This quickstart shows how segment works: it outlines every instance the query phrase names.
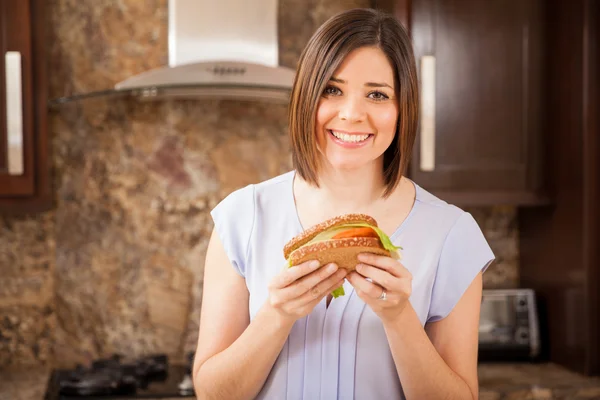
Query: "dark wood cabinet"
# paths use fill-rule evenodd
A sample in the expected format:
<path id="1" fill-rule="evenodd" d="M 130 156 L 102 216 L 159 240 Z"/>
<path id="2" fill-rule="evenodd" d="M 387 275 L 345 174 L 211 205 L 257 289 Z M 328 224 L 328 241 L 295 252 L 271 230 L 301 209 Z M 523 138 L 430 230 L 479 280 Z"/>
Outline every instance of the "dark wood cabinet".
<path id="1" fill-rule="evenodd" d="M 544 324 L 542 342 L 548 359 L 588 375 L 600 375 L 600 55 L 598 50 L 600 43 L 600 2 L 593 0 L 548 0 L 548 19 L 552 28 L 547 35 L 553 49 L 548 54 L 549 78 L 548 113 L 548 173 L 553 177 L 551 190 L 554 201 L 550 207 L 527 208 L 519 209 L 520 253 L 520 278 L 522 286 L 535 289 L 540 300 Z"/>
<path id="2" fill-rule="evenodd" d="M 492 1 L 470 0 L 405 0 L 398 3 L 410 17 L 406 19 L 410 25 L 421 86 L 421 120 L 409 175 L 423 187 L 447 201 L 461 205 L 511 204 L 530 205 L 545 203 L 542 163 L 542 112 L 544 68 L 543 57 L 543 0 L 496 0 Z"/>
<path id="3" fill-rule="evenodd" d="M 0 0 L 0 44 L 3 57 L 0 68 L 0 213 L 31 212 L 48 209 L 52 204 L 50 186 L 50 171 L 47 120 L 47 94 L 45 28 L 44 0 Z"/>
<path id="4" fill-rule="evenodd" d="M 492 0 L 394 0 L 393 13 L 411 30 L 419 67 L 426 56 L 435 56 L 434 67 L 425 80 L 434 78 L 435 93 L 427 100 L 435 100 L 435 113 L 432 118 L 434 158 L 431 153 L 431 137 L 421 137 L 417 143 L 410 173 L 422 186 L 450 202 L 473 205 L 497 204 L 538 205 L 518 208 L 520 286 L 534 289 L 539 300 L 542 332 L 543 358 L 588 375 L 600 375 L 600 70 L 598 47 L 600 43 L 600 2 L 595 0 Z"/>

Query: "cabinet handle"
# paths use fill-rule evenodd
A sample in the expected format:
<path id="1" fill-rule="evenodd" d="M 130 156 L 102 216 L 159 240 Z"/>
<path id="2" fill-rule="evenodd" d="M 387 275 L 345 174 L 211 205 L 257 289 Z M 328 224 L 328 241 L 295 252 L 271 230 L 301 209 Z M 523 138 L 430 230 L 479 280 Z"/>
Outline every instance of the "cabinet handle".
<path id="1" fill-rule="evenodd" d="M 23 152 L 23 124 L 22 95 L 21 56 L 20 52 L 14 51 L 8 51 L 5 55 L 6 109 L 7 131 L 8 153 L 8 169 L 9 175 L 22 175 L 24 171 Z"/>
<path id="2" fill-rule="evenodd" d="M 420 165 L 420 170 L 429 172 L 435 170 L 435 56 L 423 56 L 421 59 L 421 118 L 420 122 L 421 128 Z"/>

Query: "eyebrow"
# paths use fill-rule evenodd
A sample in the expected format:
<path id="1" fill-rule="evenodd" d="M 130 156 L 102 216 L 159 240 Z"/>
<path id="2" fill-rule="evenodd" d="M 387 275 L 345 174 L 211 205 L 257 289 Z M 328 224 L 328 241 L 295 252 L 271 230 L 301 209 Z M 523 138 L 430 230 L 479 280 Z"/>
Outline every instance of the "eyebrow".
<path id="1" fill-rule="evenodd" d="M 393 90 L 393 88 L 389 85 L 387 83 L 367 82 L 366 81 L 365 86 L 370 87 L 387 87 Z M 341 79 L 335 77 L 331 77 L 331 79 L 330 80 L 336 83 L 344 84 L 348 83 L 347 82 Z"/>

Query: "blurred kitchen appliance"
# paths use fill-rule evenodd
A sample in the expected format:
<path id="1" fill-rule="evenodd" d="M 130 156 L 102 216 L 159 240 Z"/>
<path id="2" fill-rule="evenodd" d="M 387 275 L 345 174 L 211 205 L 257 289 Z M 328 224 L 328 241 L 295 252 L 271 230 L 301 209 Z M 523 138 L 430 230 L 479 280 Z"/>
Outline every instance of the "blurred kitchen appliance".
<path id="1" fill-rule="evenodd" d="M 188 355 L 186 364 L 176 364 L 170 363 L 166 354 L 156 354 L 131 360 L 127 360 L 119 354 L 111 357 L 95 360 L 88 366 L 79 365 L 73 369 L 54 370 L 50 378 L 44 400 L 69 400 L 91 398 L 98 400 L 126 399 L 195 398 L 191 378 L 193 356 Z"/>
<path id="2" fill-rule="evenodd" d="M 116 84 L 115 89 L 132 91 L 143 99 L 156 99 L 165 97 L 196 98 L 223 98 L 281 102 L 287 105 L 295 74 L 294 69 L 279 65 L 278 23 L 278 0 L 255 0 L 251 1 L 237 0 L 168 0 L 168 47 L 169 65 L 140 73 Z"/>
<path id="3" fill-rule="evenodd" d="M 540 341 L 539 322 L 535 294 L 532 289 L 489 289 L 483 291 L 479 329 L 479 361 L 535 361 L 540 354 Z"/>

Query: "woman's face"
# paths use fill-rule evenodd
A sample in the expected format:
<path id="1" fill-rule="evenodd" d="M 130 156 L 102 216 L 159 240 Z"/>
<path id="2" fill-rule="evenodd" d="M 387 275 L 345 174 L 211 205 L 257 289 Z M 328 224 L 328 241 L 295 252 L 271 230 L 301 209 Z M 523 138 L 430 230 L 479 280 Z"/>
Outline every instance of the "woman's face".
<path id="1" fill-rule="evenodd" d="M 395 94 L 393 69 L 383 51 L 374 47 L 365 47 L 351 51 L 333 75 L 326 88 L 318 105 L 316 123 L 316 129 L 318 148 L 334 169 L 350 169 L 359 168 L 380 159 L 394 138 L 398 115 L 398 104 Z"/>

